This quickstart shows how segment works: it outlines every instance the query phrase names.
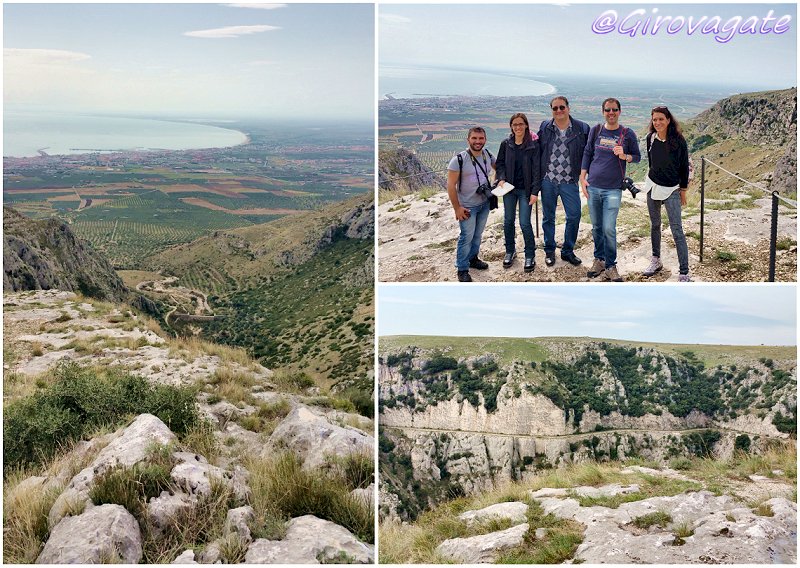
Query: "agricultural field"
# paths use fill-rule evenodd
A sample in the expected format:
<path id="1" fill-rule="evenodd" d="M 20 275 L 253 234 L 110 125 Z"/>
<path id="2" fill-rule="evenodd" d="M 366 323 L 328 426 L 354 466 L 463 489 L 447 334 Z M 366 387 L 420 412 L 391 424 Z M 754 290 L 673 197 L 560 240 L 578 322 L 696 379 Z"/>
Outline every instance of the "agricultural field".
<path id="1" fill-rule="evenodd" d="M 371 190 L 373 182 L 372 128 L 360 127 L 325 129 L 314 126 L 278 126 L 256 122 L 243 123 L 232 126 L 248 134 L 249 142 L 237 147 L 183 151 L 135 152 L 4 159 L 3 202 L 31 218 L 57 217 L 68 222 L 79 236 L 88 240 L 108 257 L 116 269 L 159 268 L 147 264 L 148 258 L 176 244 L 187 243 L 215 231 L 262 224 L 284 216 L 310 211 Z M 212 270 L 198 280 L 208 284 L 210 294 L 225 287 L 225 277 Z"/>

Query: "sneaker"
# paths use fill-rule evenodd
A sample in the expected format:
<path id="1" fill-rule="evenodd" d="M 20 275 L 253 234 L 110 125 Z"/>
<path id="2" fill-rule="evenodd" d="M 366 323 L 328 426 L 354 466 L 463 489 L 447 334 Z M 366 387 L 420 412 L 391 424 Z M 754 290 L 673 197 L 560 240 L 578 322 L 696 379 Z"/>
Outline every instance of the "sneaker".
<path id="1" fill-rule="evenodd" d="M 575 266 L 582 264 L 581 259 L 576 256 L 572 251 L 567 253 L 561 253 L 561 259 Z"/>
<path id="2" fill-rule="evenodd" d="M 587 273 L 587 277 L 591 278 L 595 278 L 601 274 L 605 271 L 605 266 L 604 261 L 595 258 L 591 268 Z"/>
<path id="3" fill-rule="evenodd" d="M 653 256 L 648 267 L 643 271 L 642 275 L 646 277 L 652 276 L 658 272 L 664 267 L 659 257 Z"/>
<path id="4" fill-rule="evenodd" d="M 480 270 L 484 270 L 489 268 L 489 264 L 481 260 L 476 256 L 470 259 L 469 266 L 476 269 Z"/>
<path id="5" fill-rule="evenodd" d="M 688 274 L 681 274 L 680 276 L 679 274 L 678 282 L 691 282 L 690 275 Z"/>
<path id="6" fill-rule="evenodd" d="M 503 268 L 507 268 L 511 267 L 516 256 L 516 252 L 511 252 L 513 253 L 506 253 L 504 257 L 503 264 Z"/>
<path id="7" fill-rule="evenodd" d="M 470 274 L 468 270 L 464 270 L 462 271 L 458 271 L 458 281 L 461 282 L 471 282 L 473 281 Z"/>
<path id="8" fill-rule="evenodd" d="M 545 253 L 545 263 L 548 267 L 552 267 L 555 263 L 555 255 L 554 251 L 550 251 Z"/>
<path id="9" fill-rule="evenodd" d="M 527 257 L 529 258 L 525 258 L 524 268 L 524 272 L 529 273 L 534 271 L 535 269 L 535 264 L 536 266 L 535 259 L 532 257 Z"/>
<path id="10" fill-rule="evenodd" d="M 610 281 L 615 282 L 623 282 L 623 278 L 619 274 L 616 265 L 609 268 L 608 267 L 605 271 L 606 276 Z"/>

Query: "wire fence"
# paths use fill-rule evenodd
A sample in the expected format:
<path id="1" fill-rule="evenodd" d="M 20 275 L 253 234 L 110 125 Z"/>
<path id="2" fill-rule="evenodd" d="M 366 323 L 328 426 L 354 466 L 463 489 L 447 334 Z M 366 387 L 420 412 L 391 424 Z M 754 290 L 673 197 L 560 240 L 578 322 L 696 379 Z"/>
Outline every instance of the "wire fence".
<path id="1" fill-rule="evenodd" d="M 748 186 L 753 187 L 767 194 L 771 195 L 771 206 L 770 250 L 768 282 L 775 282 L 778 218 L 779 210 L 778 206 L 780 201 L 797 210 L 797 201 L 792 200 L 780 195 L 777 191 L 770 189 L 746 179 L 728 170 L 722 166 L 703 156 L 701 158 L 701 199 L 700 222 L 700 262 L 703 263 L 704 239 L 705 199 L 706 163 L 714 166 L 728 175 L 741 181 Z"/>

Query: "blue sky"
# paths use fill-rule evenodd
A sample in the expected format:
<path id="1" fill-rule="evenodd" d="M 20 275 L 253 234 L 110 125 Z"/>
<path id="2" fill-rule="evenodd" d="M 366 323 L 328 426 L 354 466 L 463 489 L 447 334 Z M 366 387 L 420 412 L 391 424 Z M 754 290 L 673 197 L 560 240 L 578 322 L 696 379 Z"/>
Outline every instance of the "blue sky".
<path id="1" fill-rule="evenodd" d="M 736 345 L 796 345 L 796 287 L 792 285 L 630 285 L 597 284 L 593 285 L 510 285 L 494 286 L 380 285 L 378 293 L 378 335 L 504 336 L 508 337 L 579 336 L 667 343 L 694 343 Z"/>
<path id="2" fill-rule="evenodd" d="M 796 4 L 614 4 L 598 3 L 579 5 L 560 4 L 510 5 L 405 5 L 383 4 L 379 5 L 379 61 L 381 65 L 453 67 L 525 72 L 535 75 L 557 74 L 612 77 L 639 81 L 697 83 L 731 87 L 751 91 L 796 86 L 797 56 Z M 640 19 L 668 16 L 699 19 L 720 16 L 722 24 L 739 15 L 743 22 L 752 15 L 762 19 L 772 9 L 775 17 L 791 15 L 790 29 L 782 34 L 739 34 L 723 45 L 697 30 L 690 36 L 684 30 L 673 35 L 666 33 L 632 37 L 614 32 L 601 35 L 592 31 L 593 23 L 607 10 L 616 10 L 618 22 L 638 8 L 646 12 Z"/>
<path id="3" fill-rule="evenodd" d="M 249 4 L 3 4 L 4 61 L 4 103 L 57 110 L 150 113 L 313 118 L 352 118 L 372 121 L 374 93 L 374 9 L 370 4 L 263 4 L 256 8 Z"/>

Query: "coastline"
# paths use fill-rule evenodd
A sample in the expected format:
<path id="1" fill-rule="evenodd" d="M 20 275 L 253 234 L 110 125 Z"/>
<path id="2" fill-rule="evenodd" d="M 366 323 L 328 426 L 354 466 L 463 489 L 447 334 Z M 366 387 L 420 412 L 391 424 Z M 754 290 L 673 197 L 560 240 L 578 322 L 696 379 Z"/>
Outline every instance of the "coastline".
<path id="1" fill-rule="evenodd" d="M 115 117 L 110 120 L 124 121 L 126 127 L 134 122 L 146 122 L 136 125 L 138 131 L 118 135 L 122 140 L 104 144 L 104 138 L 108 138 L 107 131 L 124 131 L 124 128 L 103 127 L 95 132 L 82 130 L 83 122 L 76 122 L 74 135 L 68 132 L 60 137 L 74 140 L 70 142 L 36 139 L 23 142 L 19 151 L 9 150 L 7 141 L 15 139 L 15 131 L 3 133 L 6 144 L 4 158 L 27 159 L 78 156 L 90 154 L 109 154 L 171 152 L 213 150 L 249 145 L 253 141 L 247 133 L 235 128 L 226 128 L 214 124 L 195 122 L 187 122 L 175 119 L 149 119 L 122 117 Z M 37 129 L 38 124 L 26 123 L 19 131 L 22 136 L 28 136 L 30 132 L 48 132 L 47 116 L 40 116 L 36 119 L 45 121 L 45 126 Z M 147 123 L 159 123 L 160 128 L 151 135 Z M 197 145 L 197 139 L 212 138 L 206 145 Z M 213 128 L 213 132 L 199 133 L 192 130 Z M 56 123 L 52 130 L 65 130 L 61 124 Z M 230 140 L 221 140 L 215 144 L 214 136 L 219 138 L 228 137 Z M 163 125 L 180 125 L 171 131 Z M 109 120 L 107 117 L 92 117 L 92 120 Z M 169 140 L 175 147 L 166 147 L 165 140 Z M 131 138 L 130 145 L 125 142 L 126 137 Z M 147 140 L 147 136 L 152 136 L 152 140 Z"/>

